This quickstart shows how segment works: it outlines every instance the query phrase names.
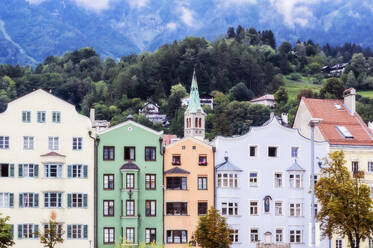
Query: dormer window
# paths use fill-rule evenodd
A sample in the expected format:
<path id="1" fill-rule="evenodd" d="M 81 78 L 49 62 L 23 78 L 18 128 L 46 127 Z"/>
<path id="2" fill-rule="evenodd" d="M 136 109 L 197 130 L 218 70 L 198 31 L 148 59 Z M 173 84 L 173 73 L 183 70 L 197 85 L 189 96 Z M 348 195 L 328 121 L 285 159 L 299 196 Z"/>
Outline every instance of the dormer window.
<path id="1" fill-rule="evenodd" d="M 345 126 L 336 126 L 337 129 L 340 133 L 345 139 L 351 139 L 355 138 L 353 136 Z"/>
<path id="2" fill-rule="evenodd" d="M 180 155 L 173 155 L 172 158 L 172 165 L 180 165 L 181 163 L 181 159 Z"/>
<path id="3" fill-rule="evenodd" d="M 338 110 L 343 110 L 343 107 L 339 104 L 334 104 L 335 108 Z"/>
<path id="4" fill-rule="evenodd" d="M 206 166 L 207 164 L 207 156 L 205 155 L 200 155 L 199 158 L 199 165 L 202 166 Z"/>

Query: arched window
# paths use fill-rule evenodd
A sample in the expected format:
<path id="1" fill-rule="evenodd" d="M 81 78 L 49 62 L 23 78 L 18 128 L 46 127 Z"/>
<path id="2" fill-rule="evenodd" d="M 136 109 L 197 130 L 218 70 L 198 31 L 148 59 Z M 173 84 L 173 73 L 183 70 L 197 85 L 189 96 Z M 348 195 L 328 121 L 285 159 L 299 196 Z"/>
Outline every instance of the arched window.
<path id="1" fill-rule="evenodd" d="M 201 126 L 201 122 L 202 118 L 199 118 L 199 128 L 201 128 L 202 124 Z"/>
<path id="2" fill-rule="evenodd" d="M 199 127 L 198 126 L 198 118 L 195 118 L 195 128 Z"/>
<path id="3" fill-rule="evenodd" d="M 267 196 L 263 198 L 264 202 L 264 211 L 265 213 L 269 213 L 270 211 L 270 200 L 272 200 L 271 196 Z"/>

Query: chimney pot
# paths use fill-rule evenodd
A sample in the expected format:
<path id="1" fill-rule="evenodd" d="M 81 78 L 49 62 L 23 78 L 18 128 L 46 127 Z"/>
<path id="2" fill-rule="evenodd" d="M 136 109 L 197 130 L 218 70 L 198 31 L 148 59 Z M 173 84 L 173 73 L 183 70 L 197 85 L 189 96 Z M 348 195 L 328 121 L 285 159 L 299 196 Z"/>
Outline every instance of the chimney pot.
<path id="1" fill-rule="evenodd" d="M 352 116 L 353 115 L 354 115 L 356 111 L 356 90 L 353 88 L 349 88 L 343 92 L 344 100 L 344 104 L 347 108 Z"/>

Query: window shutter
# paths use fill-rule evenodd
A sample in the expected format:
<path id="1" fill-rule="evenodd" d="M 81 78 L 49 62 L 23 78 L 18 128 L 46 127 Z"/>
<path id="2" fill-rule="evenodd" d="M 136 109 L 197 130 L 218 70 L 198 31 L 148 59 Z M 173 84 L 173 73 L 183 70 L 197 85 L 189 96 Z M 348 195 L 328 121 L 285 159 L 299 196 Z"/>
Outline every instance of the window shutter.
<path id="1" fill-rule="evenodd" d="M 38 207 L 39 205 L 39 194 L 38 193 L 34 193 L 34 207 Z"/>
<path id="2" fill-rule="evenodd" d="M 88 203 L 88 198 L 87 200 L 88 196 L 89 195 L 85 194 L 83 196 L 83 207 L 87 207 Z"/>
<path id="3" fill-rule="evenodd" d="M 83 165 L 83 176 L 84 178 L 88 178 L 88 165 Z"/>
<path id="4" fill-rule="evenodd" d="M 11 224 L 11 233 L 14 241 L 14 226 L 15 225 Z"/>
<path id="5" fill-rule="evenodd" d="M 9 196 L 9 207 L 14 207 L 14 193 L 10 193 Z"/>
<path id="6" fill-rule="evenodd" d="M 39 165 L 38 164 L 34 164 L 34 177 L 38 177 L 39 167 Z"/>
<path id="7" fill-rule="evenodd" d="M 71 238 L 71 225 L 67 225 L 67 238 Z"/>
<path id="8" fill-rule="evenodd" d="M 68 165 L 68 178 L 71 178 L 72 176 L 72 165 Z"/>
<path id="9" fill-rule="evenodd" d="M 68 194 L 68 207 L 71 208 L 72 206 L 71 207 L 72 203 L 72 195 L 70 194 Z"/>
<path id="10" fill-rule="evenodd" d="M 18 174 L 19 172 L 19 177 L 23 177 L 23 164 L 19 164 L 19 169 Z"/>
<path id="11" fill-rule="evenodd" d="M 19 207 L 22 208 L 23 206 L 23 195 L 21 192 L 19 195 Z"/>
<path id="12" fill-rule="evenodd" d="M 9 164 L 10 170 L 10 174 L 9 175 L 10 177 L 14 177 L 14 164 Z"/>
<path id="13" fill-rule="evenodd" d="M 34 238 L 38 238 L 39 234 L 38 236 L 39 229 L 39 225 L 34 225 L 34 232 L 33 236 Z"/>
<path id="14" fill-rule="evenodd" d="M 18 239 L 22 239 L 23 229 L 23 225 L 22 224 L 18 224 Z"/>
<path id="15" fill-rule="evenodd" d="M 57 177 L 62 177 L 62 165 L 58 165 L 58 173 Z"/>
<path id="16" fill-rule="evenodd" d="M 88 238 L 88 225 L 84 225 L 83 228 L 83 236 L 84 234 L 83 238 L 86 238 L 84 239 Z"/>

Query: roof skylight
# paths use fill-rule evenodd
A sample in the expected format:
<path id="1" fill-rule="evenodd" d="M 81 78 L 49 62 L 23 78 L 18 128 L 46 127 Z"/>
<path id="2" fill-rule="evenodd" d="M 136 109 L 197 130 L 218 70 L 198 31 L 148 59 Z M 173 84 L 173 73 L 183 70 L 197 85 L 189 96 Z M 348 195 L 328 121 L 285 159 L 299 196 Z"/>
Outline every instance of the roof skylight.
<path id="1" fill-rule="evenodd" d="M 337 130 L 342 134 L 344 138 L 349 139 L 355 138 L 353 136 L 345 126 L 336 126 Z"/>
<path id="2" fill-rule="evenodd" d="M 343 110 L 343 107 L 339 104 L 334 104 L 335 108 L 338 110 Z"/>

